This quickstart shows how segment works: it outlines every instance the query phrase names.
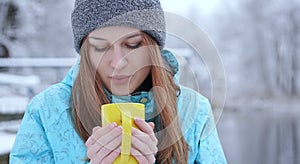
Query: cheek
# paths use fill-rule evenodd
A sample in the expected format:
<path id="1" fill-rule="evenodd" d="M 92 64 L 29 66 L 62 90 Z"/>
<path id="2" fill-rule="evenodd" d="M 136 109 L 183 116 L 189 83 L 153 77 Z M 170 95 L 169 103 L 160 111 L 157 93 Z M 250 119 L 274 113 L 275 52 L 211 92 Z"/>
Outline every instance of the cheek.
<path id="1" fill-rule="evenodd" d="M 140 60 L 140 61 L 136 67 L 135 68 L 134 79 L 135 83 L 133 84 L 138 85 L 139 85 L 143 82 L 150 72 L 151 70 L 151 64 L 150 60 L 145 60 L 145 58 L 142 59 L 144 60 Z"/>
<path id="2" fill-rule="evenodd" d="M 143 79 L 147 77 L 150 72 L 151 68 L 151 66 L 148 66 L 146 67 L 141 68 L 137 73 L 136 71 L 136 76 L 137 78 L 141 78 L 143 82 Z"/>
<path id="3" fill-rule="evenodd" d="M 138 71 L 146 67 L 148 67 L 152 65 L 151 59 L 148 50 L 147 52 L 147 48 L 142 48 L 138 50 L 129 56 L 131 61 L 132 66 L 137 70 L 135 71 Z"/>
<path id="4" fill-rule="evenodd" d="M 146 66 L 148 67 L 144 67 L 137 71 L 134 75 L 130 82 L 129 87 L 130 85 L 130 92 L 132 92 L 138 88 L 143 82 L 149 74 L 151 69 L 151 66 Z"/>
<path id="5" fill-rule="evenodd" d="M 101 75 L 101 73 L 106 66 L 105 67 L 105 63 L 108 63 L 105 61 L 105 57 L 104 59 L 103 55 L 100 54 L 90 53 L 91 54 L 90 57 L 91 66 L 95 69 L 96 69 L 99 74 Z"/>
<path id="6" fill-rule="evenodd" d="M 97 66 L 100 61 L 100 60 L 99 56 L 93 53 L 92 50 L 89 50 L 89 55 L 90 61 L 93 67 L 93 68 L 97 68 Z"/>

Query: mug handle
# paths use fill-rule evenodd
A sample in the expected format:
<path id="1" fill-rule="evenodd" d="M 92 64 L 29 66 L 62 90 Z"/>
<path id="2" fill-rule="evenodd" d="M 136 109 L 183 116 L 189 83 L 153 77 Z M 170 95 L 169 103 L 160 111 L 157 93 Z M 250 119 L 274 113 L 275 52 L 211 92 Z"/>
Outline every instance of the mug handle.
<path id="1" fill-rule="evenodd" d="M 129 161 L 130 157 L 131 139 L 132 129 L 132 121 L 131 112 L 129 111 L 122 111 L 122 135 L 121 152 L 121 163 L 127 163 L 125 162 Z"/>

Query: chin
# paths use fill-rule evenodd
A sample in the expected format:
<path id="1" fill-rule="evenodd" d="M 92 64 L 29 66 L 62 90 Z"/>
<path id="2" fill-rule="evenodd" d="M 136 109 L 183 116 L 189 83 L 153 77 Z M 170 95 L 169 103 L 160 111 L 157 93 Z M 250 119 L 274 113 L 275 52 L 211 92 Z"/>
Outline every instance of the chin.
<path id="1" fill-rule="evenodd" d="M 127 89 L 123 89 L 113 88 L 115 89 L 111 89 L 111 93 L 114 95 L 119 96 L 127 96 L 131 94 L 131 91 Z"/>

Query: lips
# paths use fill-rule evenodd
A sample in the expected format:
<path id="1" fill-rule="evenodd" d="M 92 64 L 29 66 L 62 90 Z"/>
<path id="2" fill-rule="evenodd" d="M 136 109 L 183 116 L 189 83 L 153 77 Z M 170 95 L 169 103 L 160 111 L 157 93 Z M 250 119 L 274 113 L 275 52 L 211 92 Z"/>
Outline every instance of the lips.
<path id="1" fill-rule="evenodd" d="M 113 75 L 108 77 L 111 79 L 112 83 L 117 84 L 124 84 L 128 82 L 129 82 L 129 80 L 131 76 L 129 75 Z"/>

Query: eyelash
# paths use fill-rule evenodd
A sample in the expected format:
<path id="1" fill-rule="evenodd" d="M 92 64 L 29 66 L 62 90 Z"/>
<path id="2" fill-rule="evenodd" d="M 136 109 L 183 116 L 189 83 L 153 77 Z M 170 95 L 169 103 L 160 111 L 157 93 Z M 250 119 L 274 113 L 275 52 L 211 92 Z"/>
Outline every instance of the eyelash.
<path id="1" fill-rule="evenodd" d="M 135 49 L 139 48 L 142 44 L 142 41 L 141 41 L 136 44 L 132 46 L 127 44 L 126 45 L 127 48 L 131 49 Z"/>
<path id="2" fill-rule="evenodd" d="M 126 44 L 125 46 L 130 49 L 135 49 L 139 48 L 142 44 L 142 40 L 141 42 L 136 43 L 138 44 L 132 45 Z M 107 47 L 101 48 L 94 47 L 94 50 L 97 52 L 104 52 L 108 50 L 111 46 Z"/>
<path id="3" fill-rule="evenodd" d="M 110 45 L 109 47 L 101 48 L 94 47 L 94 50 L 97 52 L 104 52 L 110 48 Z"/>

